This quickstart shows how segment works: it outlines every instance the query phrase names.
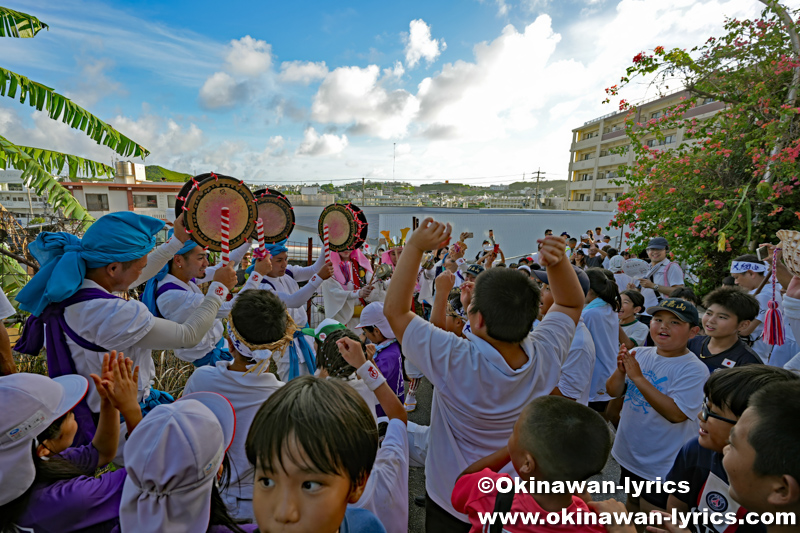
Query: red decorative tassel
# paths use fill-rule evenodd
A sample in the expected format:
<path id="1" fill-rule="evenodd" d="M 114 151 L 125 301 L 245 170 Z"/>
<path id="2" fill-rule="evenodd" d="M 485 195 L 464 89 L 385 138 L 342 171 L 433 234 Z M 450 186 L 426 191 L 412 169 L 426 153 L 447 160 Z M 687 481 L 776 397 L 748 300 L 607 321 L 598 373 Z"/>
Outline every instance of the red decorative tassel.
<path id="1" fill-rule="evenodd" d="M 763 335 L 763 341 L 769 345 L 782 346 L 784 343 L 784 329 L 782 315 L 778 307 L 778 302 L 772 299 L 768 304 L 769 309 L 766 314 Z"/>
<path id="2" fill-rule="evenodd" d="M 776 297 L 776 287 L 777 281 L 776 270 L 773 266 L 771 277 L 772 293 L 772 298 L 768 303 L 768 310 L 765 317 L 764 327 L 762 336 L 765 343 L 769 345 L 780 346 L 784 345 L 784 328 L 782 316 Z M 777 254 L 780 248 L 776 248 L 774 252 L 773 265 L 777 265 Z"/>

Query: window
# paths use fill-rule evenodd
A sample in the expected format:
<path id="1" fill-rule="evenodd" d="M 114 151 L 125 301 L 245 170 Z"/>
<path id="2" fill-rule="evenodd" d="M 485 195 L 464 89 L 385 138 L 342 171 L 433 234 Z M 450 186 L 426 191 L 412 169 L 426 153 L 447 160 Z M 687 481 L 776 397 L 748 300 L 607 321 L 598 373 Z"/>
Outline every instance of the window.
<path id="1" fill-rule="evenodd" d="M 661 117 L 662 116 L 662 112 L 654 112 L 656 113 L 652 113 L 650 117 L 652 119 L 657 119 Z"/>
<path id="2" fill-rule="evenodd" d="M 604 157 L 608 155 L 610 155 L 609 154 L 608 150 L 601 150 L 599 155 L 600 157 Z"/>
<path id="3" fill-rule="evenodd" d="M 580 160 L 589 160 L 595 157 L 593 153 L 587 153 L 582 155 Z"/>
<path id="4" fill-rule="evenodd" d="M 176 204 L 176 197 L 168 193 L 167 198 L 167 207 L 170 208 L 174 208 Z"/>
<path id="5" fill-rule="evenodd" d="M 583 139 L 584 140 L 592 138 L 598 136 L 598 132 L 597 131 L 593 131 L 595 132 L 592 132 L 584 134 Z"/>
<path id="6" fill-rule="evenodd" d="M 676 141 L 676 137 L 673 133 L 673 135 L 669 135 L 665 137 L 664 142 L 666 144 L 670 144 Z"/>
<path id="7" fill-rule="evenodd" d="M 109 211 L 108 194 L 86 194 L 87 210 L 92 211 Z"/>
<path id="8" fill-rule="evenodd" d="M 11 191 L 20 191 L 20 193 L 23 189 L 23 185 L 21 184 L 11 183 L 9 184 L 8 185 L 8 190 Z"/>
<path id="9" fill-rule="evenodd" d="M 593 179 L 593 174 L 584 173 L 586 174 L 582 174 L 579 181 L 589 181 Z"/>
<path id="10" fill-rule="evenodd" d="M 713 102 L 716 101 L 715 98 L 711 97 L 707 97 L 702 100 L 701 105 L 705 105 Z"/>
<path id="11" fill-rule="evenodd" d="M 135 208 L 158 208 L 157 196 L 155 195 L 133 195 L 134 205 Z"/>

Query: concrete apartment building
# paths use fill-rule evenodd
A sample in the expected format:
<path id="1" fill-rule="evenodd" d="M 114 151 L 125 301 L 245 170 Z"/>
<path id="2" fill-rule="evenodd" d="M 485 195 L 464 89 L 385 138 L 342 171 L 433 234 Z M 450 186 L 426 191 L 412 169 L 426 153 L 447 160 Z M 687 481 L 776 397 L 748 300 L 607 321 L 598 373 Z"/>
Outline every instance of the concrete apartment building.
<path id="1" fill-rule="evenodd" d="M 630 189 L 628 184 L 617 184 L 613 182 L 625 177 L 619 169 L 620 165 L 633 163 L 635 154 L 630 149 L 621 154 L 612 153 L 613 149 L 627 146 L 630 142 L 625 134 L 625 121 L 628 111 L 607 114 L 594 119 L 573 130 L 568 176 L 566 209 L 586 211 L 615 211 L 618 199 Z M 682 90 L 637 104 L 635 121 L 642 123 L 661 117 L 667 108 L 676 104 L 689 95 L 688 91 Z M 698 102 L 698 106 L 685 113 L 684 117 L 703 119 L 713 115 L 724 107 L 723 103 L 708 99 Z M 649 146 L 664 149 L 677 148 L 683 140 L 683 130 L 666 131 L 664 140 L 652 139 L 646 140 Z"/>
<path id="2" fill-rule="evenodd" d="M 16 220 L 23 226 L 30 224 L 33 219 L 53 214 L 53 210 L 47 203 L 46 198 L 38 196 L 34 190 L 26 187 L 21 177 L 22 171 L 8 169 L 10 170 L 0 170 L 0 204 L 13 215 Z"/>

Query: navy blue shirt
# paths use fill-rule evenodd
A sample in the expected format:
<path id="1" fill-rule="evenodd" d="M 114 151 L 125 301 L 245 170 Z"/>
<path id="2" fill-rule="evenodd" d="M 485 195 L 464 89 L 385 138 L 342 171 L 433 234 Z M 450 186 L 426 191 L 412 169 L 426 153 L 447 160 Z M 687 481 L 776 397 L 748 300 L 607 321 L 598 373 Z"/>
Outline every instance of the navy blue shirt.
<path id="1" fill-rule="evenodd" d="M 729 488 L 727 475 L 722 465 L 723 455 L 700 446 L 697 437 L 684 445 L 677 457 L 672 468 L 667 477 L 667 481 L 689 481 L 690 491 L 684 494 L 677 492 L 671 494 L 688 506 L 691 512 L 706 510 L 719 513 L 734 513 L 737 518 L 743 518 L 748 511 L 738 505 L 729 495 Z M 723 525 L 715 526 L 720 529 L 714 529 L 714 525 L 690 524 L 690 529 L 698 533 L 722 533 L 727 526 L 729 531 L 734 531 L 738 533 L 766 533 L 766 527 L 762 525 L 751 525 L 743 524 L 736 527 Z"/>
<path id="2" fill-rule="evenodd" d="M 738 340 L 732 347 L 718 354 L 713 354 L 707 349 L 711 337 L 703 336 L 697 336 L 689 340 L 687 344 L 688 349 L 694 353 L 705 364 L 706 364 L 711 372 L 721 368 L 730 368 L 750 364 L 763 364 L 762 360 L 755 351 L 754 351 L 742 341 Z"/>

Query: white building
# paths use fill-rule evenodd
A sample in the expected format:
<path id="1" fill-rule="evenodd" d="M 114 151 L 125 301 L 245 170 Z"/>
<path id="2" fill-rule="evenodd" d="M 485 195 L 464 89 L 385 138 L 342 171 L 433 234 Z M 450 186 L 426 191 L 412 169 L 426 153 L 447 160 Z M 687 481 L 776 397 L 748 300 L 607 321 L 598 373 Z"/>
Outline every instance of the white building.
<path id="1" fill-rule="evenodd" d="M 10 212 L 22 226 L 28 225 L 35 218 L 53 214 L 52 208 L 47 204 L 46 199 L 38 196 L 35 191 L 26 187 L 21 179 L 22 171 L 16 170 L 0 170 L 0 202 L 6 210 Z"/>

